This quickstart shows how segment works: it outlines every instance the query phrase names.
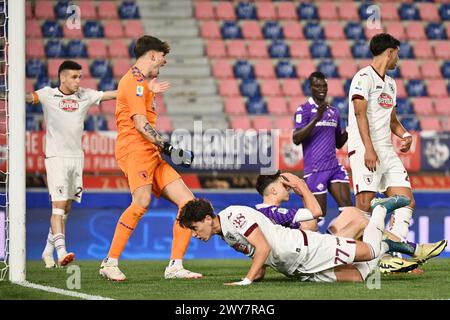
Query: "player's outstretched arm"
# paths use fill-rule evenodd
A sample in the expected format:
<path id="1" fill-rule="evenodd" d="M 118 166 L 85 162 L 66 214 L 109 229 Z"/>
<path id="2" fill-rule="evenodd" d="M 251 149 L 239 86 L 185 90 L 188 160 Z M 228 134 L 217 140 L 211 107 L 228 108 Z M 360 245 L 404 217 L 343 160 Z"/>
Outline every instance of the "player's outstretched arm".
<path id="1" fill-rule="evenodd" d="M 105 101 L 109 100 L 116 99 L 117 95 L 117 90 L 113 90 L 115 91 L 106 91 L 104 92 L 102 97 L 100 101 Z"/>
<path id="2" fill-rule="evenodd" d="M 399 120 L 396 113 L 396 108 L 393 108 L 391 115 L 390 124 L 391 131 L 397 136 L 401 138 L 402 139 L 401 144 L 401 148 L 399 149 L 403 152 L 407 152 L 410 148 L 412 143 L 412 136 L 408 132 L 403 126 Z"/>
<path id="3" fill-rule="evenodd" d="M 368 102 L 364 99 L 354 99 L 353 101 L 356 120 L 359 132 L 366 151 L 365 152 L 365 165 L 368 169 L 370 171 L 374 172 L 378 161 L 378 157 L 373 146 L 370 136 L 369 131 L 369 125 L 367 115 L 367 106 Z"/>

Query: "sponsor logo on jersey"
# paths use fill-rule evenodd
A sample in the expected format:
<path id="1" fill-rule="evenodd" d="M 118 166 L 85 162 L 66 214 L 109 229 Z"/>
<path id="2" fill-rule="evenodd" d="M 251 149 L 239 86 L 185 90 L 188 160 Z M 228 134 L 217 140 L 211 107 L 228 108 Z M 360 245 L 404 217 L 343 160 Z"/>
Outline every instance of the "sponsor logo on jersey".
<path id="1" fill-rule="evenodd" d="M 384 93 L 381 93 L 377 100 L 379 105 L 384 108 L 388 109 L 393 107 L 393 98 L 389 95 L 383 92 Z"/>
<path id="2" fill-rule="evenodd" d="M 382 89 L 382 86 L 378 85 L 377 84 L 376 89 Z"/>
<path id="3" fill-rule="evenodd" d="M 59 106 L 61 110 L 69 112 L 73 112 L 79 109 L 79 105 L 77 101 L 72 99 L 63 99 L 62 101 L 61 99 Z"/>
<path id="4" fill-rule="evenodd" d="M 137 86 L 136 89 L 136 96 L 143 96 L 144 90 L 145 89 L 141 86 Z"/>
<path id="5" fill-rule="evenodd" d="M 356 86 L 355 85 L 355 90 L 359 90 L 362 91 L 363 90 L 362 87 Z"/>
<path id="6" fill-rule="evenodd" d="M 368 185 L 370 185 L 372 183 L 373 179 L 373 175 L 365 175 L 363 176 L 364 182 Z"/>
<path id="7" fill-rule="evenodd" d="M 368 76 L 368 74 L 367 73 L 363 73 L 358 75 L 362 77 L 363 76 Z"/>
<path id="8" fill-rule="evenodd" d="M 52 97 L 62 98 L 65 96 L 62 95 L 56 94 Z"/>
<path id="9" fill-rule="evenodd" d="M 286 213 L 287 215 L 288 211 L 286 208 L 279 208 L 277 211 L 281 214 L 285 215 Z"/>

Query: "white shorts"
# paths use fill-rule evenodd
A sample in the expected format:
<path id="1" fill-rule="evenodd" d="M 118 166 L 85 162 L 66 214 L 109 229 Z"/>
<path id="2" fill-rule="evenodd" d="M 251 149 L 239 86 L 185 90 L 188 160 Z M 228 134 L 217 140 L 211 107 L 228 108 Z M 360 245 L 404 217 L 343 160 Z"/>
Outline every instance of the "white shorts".
<path id="1" fill-rule="evenodd" d="M 353 263 L 356 252 L 356 241 L 349 238 L 339 237 L 327 234 L 321 234 L 316 232 L 304 231 L 307 233 L 308 243 L 308 248 L 306 256 L 302 263 L 296 270 L 295 275 L 299 277 L 301 281 L 326 282 L 336 282 L 336 277 L 334 273 L 334 268 L 340 265 L 349 264 Z"/>
<path id="2" fill-rule="evenodd" d="M 55 201 L 60 201 L 73 200 L 79 203 L 81 202 L 83 187 L 82 174 L 83 172 L 84 158 L 80 157 L 51 157 L 45 159 L 45 164 L 47 175 L 47 183 L 52 202 Z"/>
<path id="3" fill-rule="evenodd" d="M 364 164 L 364 149 L 359 149 L 349 152 L 349 156 L 350 166 L 352 170 L 352 174 L 354 193 L 357 194 L 363 191 L 378 192 L 383 193 L 390 187 L 402 187 L 411 188 L 408 174 L 403 164 L 393 148 L 382 149 L 376 150 L 379 160 L 375 172 L 370 172 Z"/>

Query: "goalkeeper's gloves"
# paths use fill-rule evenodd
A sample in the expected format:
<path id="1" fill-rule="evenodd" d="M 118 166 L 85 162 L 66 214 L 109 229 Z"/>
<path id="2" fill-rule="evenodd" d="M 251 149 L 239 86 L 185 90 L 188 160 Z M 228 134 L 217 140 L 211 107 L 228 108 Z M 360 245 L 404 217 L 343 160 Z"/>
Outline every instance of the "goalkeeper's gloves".
<path id="1" fill-rule="evenodd" d="M 194 159 L 194 155 L 193 152 L 175 148 L 168 142 L 164 142 L 163 149 L 162 147 L 162 152 L 167 155 L 170 156 L 174 164 L 183 166 L 184 167 L 190 167 Z"/>

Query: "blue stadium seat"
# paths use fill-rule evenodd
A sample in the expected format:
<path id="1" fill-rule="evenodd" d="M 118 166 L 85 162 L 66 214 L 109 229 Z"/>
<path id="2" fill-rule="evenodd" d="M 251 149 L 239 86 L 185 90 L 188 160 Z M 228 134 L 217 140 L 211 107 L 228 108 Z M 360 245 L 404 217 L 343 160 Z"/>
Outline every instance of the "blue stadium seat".
<path id="1" fill-rule="evenodd" d="M 26 113 L 33 114 L 41 114 L 43 113 L 42 104 L 40 103 L 34 105 L 30 103 L 27 103 L 26 106 Z"/>
<path id="2" fill-rule="evenodd" d="M 116 80 L 109 77 L 101 79 L 98 85 L 98 90 L 101 91 L 108 91 L 117 90 L 118 84 Z"/>
<path id="3" fill-rule="evenodd" d="M 103 78 L 107 77 L 111 78 L 112 76 L 112 69 L 107 60 L 94 60 L 90 66 L 90 71 L 92 76 L 98 78 Z"/>
<path id="4" fill-rule="evenodd" d="M 420 17 L 418 8 L 413 4 L 408 3 L 404 3 L 399 7 L 398 12 L 401 20 L 420 20 Z"/>
<path id="5" fill-rule="evenodd" d="M 238 23 L 233 21 L 226 21 L 222 24 L 221 29 L 222 39 L 238 39 L 243 38 L 242 36 L 241 29 Z"/>
<path id="6" fill-rule="evenodd" d="M 313 58 L 331 58 L 331 53 L 330 49 L 325 41 L 321 40 L 317 40 L 310 43 L 310 52 Z"/>
<path id="7" fill-rule="evenodd" d="M 67 55 L 68 57 L 73 58 L 87 58 L 87 51 L 86 46 L 82 41 L 78 40 L 71 40 L 67 45 L 67 50 L 66 48 Z"/>
<path id="8" fill-rule="evenodd" d="M 415 80 L 410 80 L 406 86 L 406 90 L 409 96 L 414 97 L 425 96 L 429 95 L 427 93 L 426 87 L 422 80 L 421 80 L 413 79 Z"/>
<path id="9" fill-rule="evenodd" d="M 301 21 L 302 20 L 306 20 L 319 19 L 317 9 L 315 5 L 311 3 L 302 3 L 298 6 L 297 10 L 297 14 Z"/>
<path id="10" fill-rule="evenodd" d="M 140 17 L 139 9 L 137 5 L 132 1 L 123 1 L 119 7 L 119 17 L 122 19 L 139 19 Z"/>
<path id="11" fill-rule="evenodd" d="M 46 57 L 49 58 L 59 58 L 66 57 L 66 50 L 64 45 L 61 40 L 53 39 L 47 42 L 45 46 Z"/>
<path id="12" fill-rule="evenodd" d="M 406 98 L 398 98 L 396 99 L 397 105 L 397 114 L 402 115 L 407 115 L 414 114 L 414 110 L 412 104 L 410 100 Z"/>
<path id="13" fill-rule="evenodd" d="M 341 115 L 347 115 L 348 113 L 348 99 L 345 97 L 334 97 L 332 101 L 331 105 L 337 108 L 339 111 Z"/>
<path id="14" fill-rule="evenodd" d="M 58 38 L 63 36 L 63 30 L 61 26 L 58 22 L 59 21 L 45 21 L 41 28 L 42 28 L 41 32 L 42 30 L 43 37 L 50 38 Z"/>
<path id="15" fill-rule="evenodd" d="M 414 53 L 413 48 L 408 42 L 404 41 L 400 43 L 399 52 L 399 58 L 402 59 L 410 59 L 414 58 Z"/>
<path id="16" fill-rule="evenodd" d="M 400 121 L 403 125 L 407 131 L 419 131 L 421 130 L 419 121 L 417 117 L 413 116 L 411 116 L 401 117 Z"/>
<path id="17" fill-rule="evenodd" d="M 26 117 L 26 130 L 29 131 L 40 131 L 41 129 L 41 125 L 39 120 L 32 114 L 27 114 Z"/>
<path id="18" fill-rule="evenodd" d="M 445 3 L 447 4 L 442 4 L 439 9 L 439 13 L 442 20 L 445 21 L 449 21 L 450 19 L 450 3 Z"/>
<path id="19" fill-rule="evenodd" d="M 89 116 L 88 116 L 84 123 L 84 129 L 87 131 L 106 131 L 108 130 L 107 125 L 107 121 L 105 117 L 101 115 L 91 115 Z"/>
<path id="20" fill-rule="evenodd" d="M 366 21 L 370 16 L 374 13 L 366 10 L 371 6 L 375 4 L 374 3 L 368 2 L 363 2 L 359 7 L 358 11 L 360 18 L 360 19 Z"/>
<path id="21" fill-rule="evenodd" d="M 282 39 L 284 38 L 282 26 L 277 22 L 275 21 L 268 21 L 264 24 L 263 29 L 263 34 L 266 39 Z"/>
<path id="22" fill-rule="evenodd" d="M 358 40 L 359 39 L 364 40 L 365 38 L 364 30 L 360 23 L 356 22 L 350 22 L 345 26 L 344 31 L 347 38 L 348 39 Z"/>
<path id="23" fill-rule="evenodd" d="M 41 60 L 37 59 L 31 59 L 27 61 L 26 66 L 26 77 L 29 78 L 35 78 L 39 76 L 46 76 L 47 74 L 47 70 L 46 66 Z"/>
<path id="24" fill-rule="evenodd" d="M 250 98 L 259 97 L 261 96 L 260 92 L 260 88 L 258 83 L 256 80 L 252 79 L 246 79 L 248 80 L 243 80 L 241 84 L 240 85 L 240 89 L 241 95 L 245 96 Z"/>
<path id="25" fill-rule="evenodd" d="M 340 119 L 340 123 L 341 129 L 349 127 L 348 126 L 348 116 L 341 116 Z"/>
<path id="26" fill-rule="evenodd" d="M 321 25 L 317 22 L 308 22 L 304 27 L 303 29 L 304 33 L 306 39 L 323 39 L 325 38 L 323 29 Z"/>
<path id="27" fill-rule="evenodd" d="M 272 43 L 269 47 L 269 53 L 272 58 L 288 58 L 290 57 L 290 53 L 288 45 L 283 41 L 281 40 L 276 40 L 272 42 Z"/>
<path id="28" fill-rule="evenodd" d="M 234 76 L 237 78 L 244 79 L 242 80 L 249 79 L 253 79 L 255 78 L 254 69 L 252 65 L 252 64 L 245 60 L 240 60 L 236 61 L 233 67 Z"/>
<path id="29" fill-rule="evenodd" d="M 441 23 L 430 22 L 426 27 L 426 34 L 429 40 L 442 40 L 447 39 L 447 37 L 444 25 Z"/>
<path id="30" fill-rule="evenodd" d="M 68 17 L 67 10 L 67 9 L 69 5 L 69 1 L 67 0 L 62 0 L 58 1 L 54 8 L 55 17 L 58 19 L 65 19 Z"/>
<path id="31" fill-rule="evenodd" d="M 450 97 L 450 81 L 447 85 L 447 92 Z"/>
<path id="32" fill-rule="evenodd" d="M 401 76 L 400 67 L 398 66 L 393 70 L 389 70 L 387 71 L 387 75 L 388 75 L 393 78 L 401 78 Z"/>
<path id="33" fill-rule="evenodd" d="M 441 68 L 441 72 L 444 79 L 445 78 L 450 79 L 450 61 L 446 61 L 442 64 Z"/>
<path id="34" fill-rule="evenodd" d="M 255 6 L 251 3 L 245 3 L 241 2 L 237 4 L 236 9 L 236 15 L 238 19 L 253 19 L 253 20 L 257 19 L 257 15 Z"/>
<path id="35" fill-rule="evenodd" d="M 303 94 L 304 92 L 305 96 L 311 96 L 311 94 L 310 85 L 308 80 L 307 80 L 302 83 Z"/>
<path id="36" fill-rule="evenodd" d="M 103 27 L 101 23 L 97 21 L 87 21 L 83 27 L 83 33 L 85 37 L 90 38 L 103 38 L 104 36 L 104 32 Z"/>
<path id="37" fill-rule="evenodd" d="M 292 64 L 290 60 L 280 60 L 276 66 L 276 74 L 278 78 L 296 78 L 297 76 L 296 69 L 294 65 Z"/>
<path id="38" fill-rule="evenodd" d="M 247 112 L 250 114 L 266 114 L 268 113 L 267 109 L 267 105 L 265 101 L 262 97 L 249 98 L 246 104 L 247 108 Z"/>
<path id="39" fill-rule="evenodd" d="M 372 55 L 369 48 L 368 42 L 359 40 L 355 42 L 351 49 L 352 53 L 352 54 L 354 58 L 367 59 L 372 57 Z"/>
<path id="40" fill-rule="evenodd" d="M 318 71 L 322 72 L 327 78 L 335 78 L 339 77 L 338 71 L 336 65 L 330 60 L 323 60 L 318 66 Z"/>
<path id="41" fill-rule="evenodd" d="M 349 92 L 352 80 L 353 79 L 346 79 L 344 83 L 344 92 L 347 93 Z"/>
<path id="42" fill-rule="evenodd" d="M 130 57 L 135 58 L 134 48 L 135 48 L 136 41 L 134 40 L 133 40 L 128 47 L 129 55 Z"/>
<path id="43" fill-rule="evenodd" d="M 34 85 L 34 90 L 38 90 L 47 86 L 52 87 L 54 87 L 53 83 L 52 83 L 48 77 L 42 76 L 44 77 L 38 77 L 38 78 Z"/>

